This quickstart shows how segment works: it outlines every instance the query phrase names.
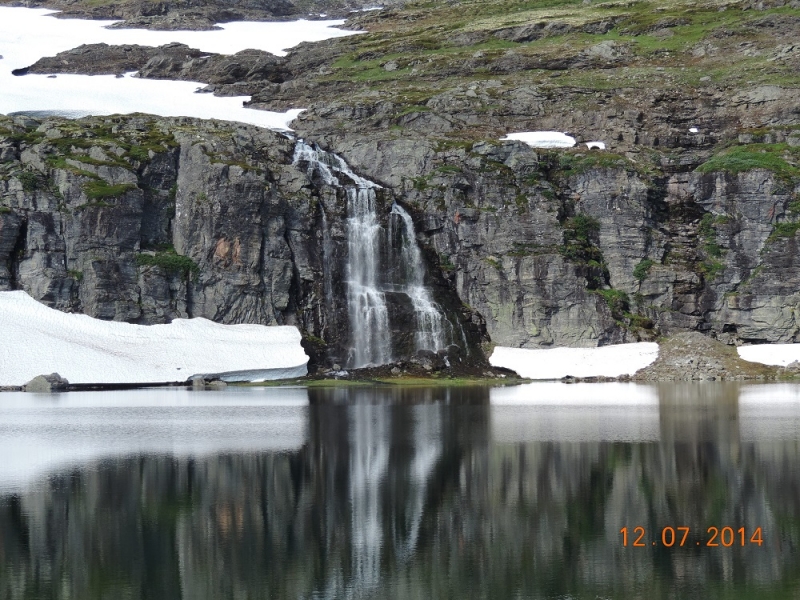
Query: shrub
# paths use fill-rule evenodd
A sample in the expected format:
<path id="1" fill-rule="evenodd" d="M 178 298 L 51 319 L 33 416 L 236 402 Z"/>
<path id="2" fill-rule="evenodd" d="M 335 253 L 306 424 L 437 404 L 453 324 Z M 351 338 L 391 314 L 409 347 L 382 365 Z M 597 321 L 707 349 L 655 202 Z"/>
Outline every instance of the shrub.
<path id="1" fill-rule="evenodd" d="M 153 266 L 158 267 L 169 273 L 181 273 L 187 276 L 196 276 L 199 272 L 199 267 L 191 258 L 177 254 L 174 249 L 170 249 L 153 254 L 143 253 L 136 255 L 136 261 L 138 266 Z"/>
<path id="2" fill-rule="evenodd" d="M 634 269 L 633 274 L 634 278 L 641 283 L 647 276 L 651 267 L 655 264 L 655 261 L 648 259 L 644 259 L 638 263 Z"/>

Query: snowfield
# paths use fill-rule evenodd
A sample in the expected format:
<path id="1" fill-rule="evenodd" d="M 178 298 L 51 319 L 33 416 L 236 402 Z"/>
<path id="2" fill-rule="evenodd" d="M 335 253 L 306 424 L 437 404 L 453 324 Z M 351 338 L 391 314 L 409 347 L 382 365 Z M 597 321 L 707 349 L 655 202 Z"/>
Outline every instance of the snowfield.
<path id="1" fill-rule="evenodd" d="M 800 344 L 764 344 L 760 345 L 742 346 L 737 348 L 739 356 L 745 360 L 775 366 L 786 366 L 792 362 L 800 360 Z"/>
<path id="2" fill-rule="evenodd" d="M 561 132 L 547 131 L 535 131 L 533 132 L 527 132 L 511 133 L 500 139 L 503 141 L 521 141 L 535 148 L 570 148 L 576 145 L 576 139 Z"/>
<path id="3" fill-rule="evenodd" d="M 599 376 L 612 377 L 634 373 L 655 361 L 658 355 L 658 344 L 653 342 L 646 342 L 587 348 L 524 349 L 496 346 L 489 362 L 494 366 L 515 370 L 520 376 L 531 379 L 548 380 L 560 379 L 566 376 L 583 377 Z"/>
<path id="4" fill-rule="evenodd" d="M 203 31 L 153 31 L 138 29 L 106 29 L 113 21 L 70 19 L 57 19 L 48 15 L 58 11 L 14 7 L 0 7 L 0 113 L 43 111 L 73 117 L 141 112 L 162 116 L 181 116 L 242 122 L 278 130 L 288 130 L 290 122 L 302 111 L 298 108 L 282 113 L 243 108 L 242 104 L 249 96 L 225 97 L 193 93 L 205 83 L 132 78 L 130 73 L 120 79 L 114 76 L 58 75 L 54 78 L 43 75 L 12 76 L 11 70 L 29 66 L 42 57 L 55 55 L 83 44 L 106 43 L 111 45 L 134 44 L 154 47 L 177 41 L 209 53 L 232 54 L 247 49 L 259 49 L 278 55 L 286 54 L 285 50 L 304 41 L 316 41 L 359 33 L 333 28 L 345 21 L 239 22 L 220 24 L 221 30 Z"/>
<path id="5" fill-rule="evenodd" d="M 178 319 L 169 324 L 148 326 L 98 320 L 85 315 L 68 314 L 46 307 L 21 291 L 0 292 L 0 329 L 3 339 L 0 348 L 0 386 L 21 386 L 38 375 L 56 372 L 73 383 L 149 383 L 185 381 L 194 375 L 216 375 L 225 381 L 257 381 L 297 377 L 307 374 L 307 356 L 300 344 L 301 336 L 297 328 L 288 326 L 222 325 L 203 319 Z"/>

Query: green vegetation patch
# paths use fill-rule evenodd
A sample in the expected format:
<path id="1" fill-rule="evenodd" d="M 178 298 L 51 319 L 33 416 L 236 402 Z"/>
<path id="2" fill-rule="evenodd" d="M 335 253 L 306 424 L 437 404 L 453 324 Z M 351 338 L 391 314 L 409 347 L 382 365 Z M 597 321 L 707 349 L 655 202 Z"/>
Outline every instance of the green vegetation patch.
<path id="1" fill-rule="evenodd" d="M 32 192 L 36 190 L 40 185 L 39 177 L 33 172 L 25 171 L 16 176 L 20 182 L 24 191 L 28 192 Z"/>
<path id="2" fill-rule="evenodd" d="M 644 259 L 637 264 L 633 271 L 633 275 L 636 280 L 640 282 L 644 281 L 648 275 L 651 268 L 655 263 L 655 261 L 648 259 Z"/>
<path id="3" fill-rule="evenodd" d="M 146 266 L 151 266 L 158 267 L 169 273 L 176 273 L 195 277 L 199 272 L 199 267 L 190 257 L 179 255 L 174 249 L 170 248 L 166 250 L 153 253 L 155 254 L 145 253 L 137 254 L 136 259 L 137 265 L 141 267 Z"/>
<path id="4" fill-rule="evenodd" d="M 697 172 L 706 173 L 723 171 L 735 174 L 755 169 L 762 169 L 771 171 L 784 180 L 792 181 L 800 178 L 800 169 L 797 162 L 800 158 L 800 148 L 794 148 L 786 144 L 751 144 L 733 147 L 714 156 L 697 168 Z"/>
<path id="5" fill-rule="evenodd" d="M 86 195 L 89 200 L 98 200 L 112 198 L 117 198 L 122 196 L 126 193 L 137 188 L 132 184 L 111 184 L 101 179 L 94 179 L 94 180 L 84 183 L 82 187 Z"/>
<path id="6" fill-rule="evenodd" d="M 567 177 L 583 173 L 596 169 L 624 169 L 627 171 L 636 171 L 641 170 L 631 160 L 621 155 L 601 150 L 591 150 L 579 152 L 561 152 L 553 155 L 557 162 L 557 167 L 560 173 Z"/>
<path id="7" fill-rule="evenodd" d="M 612 289 L 602 289 L 594 290 L 594 292 L 603 298 L 608 306 L 613 316 L 616 320 L 620 320 L 625 317 L 625 314 L 629 312 L 630 306 L 630 301 L 628 295 L 623 291 L 610 288 Z"/>
<path id="8" fill-rule="evenodd" d="M 780 238 L 793 238 L 800 229 L 800 221 L 793 221 L 791 222 L 786 222 L 776 223 L 774 228 L 767 241 L 774 241 Z"/>
<path id="9" fill-rule="evenodd" d="M 699 272 L 707 279 L 713 279 L 726 268 L 724 263 L 719 260 L 724 254 L 726 250 L 718 243 L 716 225 L 722 225 L 728 222 L 728 217 L 707 213 L 702 217 L 698 230 L 698 237 L 702 245 L 702 249 L 706 256 L 705 260 L 700 263 L 698 267 Z"/>

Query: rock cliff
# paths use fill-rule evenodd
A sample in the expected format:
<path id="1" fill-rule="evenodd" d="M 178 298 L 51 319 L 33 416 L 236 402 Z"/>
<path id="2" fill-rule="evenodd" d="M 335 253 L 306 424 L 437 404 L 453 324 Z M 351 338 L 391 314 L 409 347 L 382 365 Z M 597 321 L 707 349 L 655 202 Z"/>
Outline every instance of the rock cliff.
<path id="1" fill-rule="evenodd" d="M 238 124 L 134 116 L 77 120 L 49 119 L 41 122 L 23 117 L 1 119 L 0 133 L 0 290 L 22 289 L 44 304 L 69 312 L 83 312 L 93 317 L 148 324 L 167 322 L 176 317 L 201 316 L 220 323 L 296 324 L 305 335 L 305 346 L 316 363 L 344 363 L 350 346 L 345 289 L 347 248 L 345 191 L 322 180 L 306 164 L 293 164 L 295 141 L 282 134 Z M 480 346 L 486 333 L 480 316 L 464 305 L 438 269 L 429 268 L 425 282 L 464 342 L 449 357 L 485 365 Z M 409 306 L 395 305 L 390 321 L 392 337 L 399 341 L 408 336 Z M 378 194 L 380 218 L 385 228 L 395 197 L 388 191 Z M 397 342 L 394 358 L 409 358 L 414 352 Z"/>
<path id="2" fill-rule="evenodd" d="M 411 214 L 436 300 L 469 332 L 470 345 L 477 348 L 485 331 L 492 343 L 517 347 L 590 346 L 646 339 L 679 331 L 701 331 L 729 344 L 796 341 L 800 275 L 796 246 L 800 223 L 800 113 L 797 105 L 799 53 L 794 39 L 800 11 L 796 1 L 677 3 L 655 9 L 648 3 L 554 4 L 515 12 L 507 0 L 490 3 L 415 5 L 360 14 L 348 23 L 369 33 L 300 46 L 279 60 L 252 50 L 227 58 L 175 45 L 155 49 L 83 47 L 33 65 L 34 72 L 110 72 L 137 67 L 141 76 L 200 79 L 215 93 L 251 93 L 253 108 L 307 107 L 293 125 L 300 136 L 342 156 L 357 173 L 384 186 L 378 202 L 383 215 L 396 200 Z M 320 348 L 323 362 L 341 360 L 346 348 L 344 304 L 323 298 L 344 296 L 345 216 L 343 194 L 292 162 L 292 139 L 241 125 L 139 117 L 74 121 L 9 119 L 0 124 L 0 287 L 25 289 L 49 305 L 111 319 L 156 323 L 180 315 L 201 315 L 223 322 L 296 323 Z M 504 132 L 532 130 L 570 131 L 580 143 L 571 150 L 535 150 L 519 142 L 499 142 Z M 323 268 L 324 240 L 333 244 L 334 269 Z M 587 150 L 582 141 L 604 140 L 609 150 Z M 338 284 L 325 291 L 325 272 Z"/>

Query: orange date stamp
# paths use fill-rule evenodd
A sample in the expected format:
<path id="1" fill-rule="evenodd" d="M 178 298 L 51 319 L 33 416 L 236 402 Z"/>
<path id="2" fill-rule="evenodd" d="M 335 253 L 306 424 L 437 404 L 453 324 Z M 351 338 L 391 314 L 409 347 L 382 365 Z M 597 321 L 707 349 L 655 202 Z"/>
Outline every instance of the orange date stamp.
<path id="1" fill-rule="evenodd" d="M 644 527 L 638 526 L 633 528 L 629 537 L 629 527 L 623 527 L 620 531 L 623 546 L 642 547 L 654 546 L 673 547 L 695 547 L 699 546 L 712 547 L 726 547 L 752 545 L 762 546 L 763 542 L 762 528 L 758 527 L 748 531 L 744 526 L 737 529 L 728 526 L 720 528 L 714 526 L 708 527 L 701 539 L 694 533 L 690 527 L 676 527 L 668 526 L 661 529 L 660 538 L 653 540 Z"/>

